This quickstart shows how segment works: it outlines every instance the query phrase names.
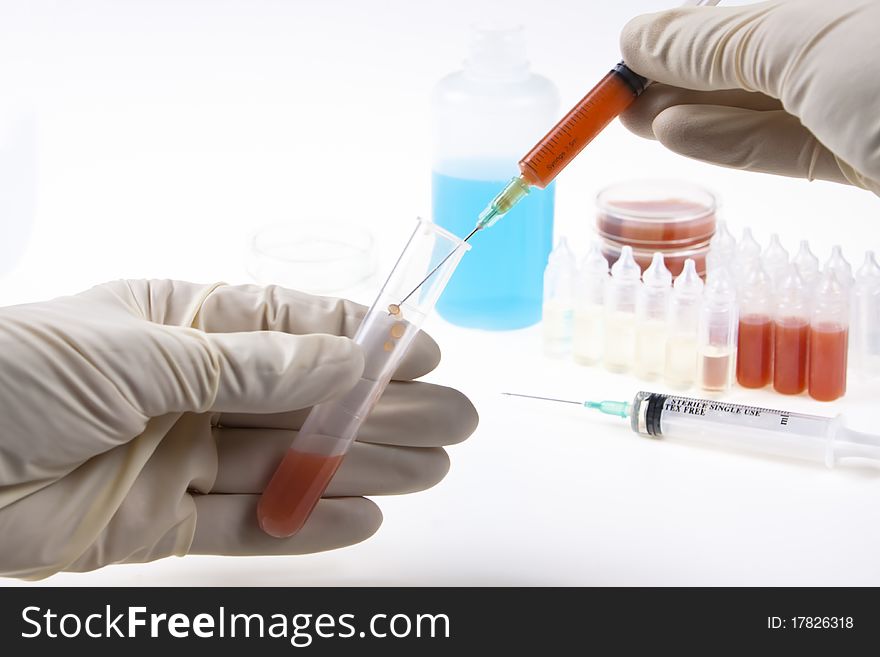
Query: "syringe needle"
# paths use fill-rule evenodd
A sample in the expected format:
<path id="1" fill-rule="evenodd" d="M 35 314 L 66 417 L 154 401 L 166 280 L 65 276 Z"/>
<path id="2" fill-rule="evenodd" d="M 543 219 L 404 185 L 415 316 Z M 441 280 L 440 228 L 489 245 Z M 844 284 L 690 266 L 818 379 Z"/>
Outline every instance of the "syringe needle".
<path id="1" fill-rule="evenodd" d="M 507 392 L 501 392 L 502 395 L 519 397 L 526 398 L 549 401 L 565 403 L 578 405 L 582 405 L 582 402 L 571 400 L 566 400 L 555 398 L 544 397 L 531 395 Z"/>
<path id="2" fill-rule="evenodd" d="M 396 305 L 401 306 L 427 281 L 450 259 L 461 245 L 458 245 L 443 258 L 438 265 L 436 265 L 405 297 Z M 478 225 L 462 240 L 462 243 L 466 243 L 472 236 L 482 228 L 482 226 Z"/>

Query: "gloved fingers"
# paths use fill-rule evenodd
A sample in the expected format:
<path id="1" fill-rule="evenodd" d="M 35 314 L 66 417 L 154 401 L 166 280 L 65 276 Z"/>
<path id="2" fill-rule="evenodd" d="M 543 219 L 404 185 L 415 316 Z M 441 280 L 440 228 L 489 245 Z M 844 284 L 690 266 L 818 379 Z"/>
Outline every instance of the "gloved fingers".
<path id="1" fill-rule="evenodd" d="M 738 89 L 715 91 L 698 91 L 676 87 L 660 83 L 656 83 L 648 87 L 638 100 L 620 115 L 621 123 L 631 131 L 644 138 L 656 139 L 653 130 L 653 122 L 657 115 L 671 107 L 681 105 L 707 105 L 737 107 L 759 111 L 782 110 L 782 105 L 779 100 L 757 92 L 750 92 Z"/>
<path id="2" fill-rule="evenodd" d="M 796 118 L 783 111 L 757 111 L 739 108 L 704 105 L 677 105 L 660 112 L 652 123 L 652 132 L 662 144 L 673 151 L 691 158 L 727 167 L 794 177 L 849 183 L 834 155 L 817 140 Z"/>
<path id="3" fill-rule="evenodd" d="M 195 327 L 210 333 L 223 333 L 241 331 L 278 331 L 297 334 L 324 333 L 353 337 L 367 311 L 366 307 L 344 299 L 316 296 L 275 286 L 242 285 L 217 287 L 207 296 L 194 323 Z M 440 349 L 429 335 L 420 331 L 414 339 L 411 347 L 395 373 L 394 379 L 407 380 L 421 377 L 436 368 L 440 360 Z"/>
<path id="4" fill-rule="evenodd" d="M 443 448 L 428 448 L 379 445 L 355 442 L 345 457 L 330 483 L 324 497 L 388 495 L 410 493 L 427 489 L 437 484 L 448 472 L 449 460 Z M 290 446 L 295 435 L 294 431 L 266 429 L 215 429 L 219 468 L 210 493 L 237 494 L 260 494 Z"/>
<path id="5" fill-rule="evenodd" d="M 156 416 L 174 412 L 247 411 L 269 413 L 313 405 L 349 390 L 362 375 L 364 358 L 359 347 L 348 338 L 318 334 L 300 336 L 270 331 L 241 333 L 207 334 L 195 330 L 172 327 L 156 327 L 148 348 L 142 346 L 140 352 L 144 362 L 143 370 L 131 372 L 131 376 L 150 385 L 132 386 L 131 398 L 146 416 Z"/>
<path id="6" fill-rule="evenodd" d="M 478 425 L 479 419 L 478 413 L 468 398 L 455 389 L 424 382 L 392 382 L 386 389 L 375 407 L 365 421 L 358 435 L 358 441 L 381 444 L 423 447 L 445 446 L 459 443 L 471 435 Z M 297 430 L 301 427 L 308 413 L 304 411 L 270 414 L 242 414 L 222 413 L 217 421 L 221 427 L 262 428 Z"/>
<path id="7" fill-rule="evenodd" d="M 382 523 L 382 513 L 372 501 L 358 497 L 321 499 L 302 529 L 292 537 L 280 539 L 269 536 L 260 529 L 257 522 L 256 508 L 259 495 L 215 495 L 194 495 L 197 512 L 194 535 L 189 554 L 242 556 L 303 554 L 335 549 L 360 542 L 372 536 Z"/>

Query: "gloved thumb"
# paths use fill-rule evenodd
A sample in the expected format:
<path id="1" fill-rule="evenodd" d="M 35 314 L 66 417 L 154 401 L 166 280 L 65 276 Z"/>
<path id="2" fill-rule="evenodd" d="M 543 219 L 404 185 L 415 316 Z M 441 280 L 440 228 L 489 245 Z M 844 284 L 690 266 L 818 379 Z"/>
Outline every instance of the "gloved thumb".
<path id="1" fill-rule="evenodd" d="M 195 412 L 276 413 L 307 407 L 344 393 L 356 383 L 363 371 L 364 363 L 361 348 L 349 338 L 324 334 L 296 335 L 272 331 L 207 334 L 195 329 L 161 326 L 165 347 L 157 350 L 158 358 L 151 376 L 140 379 L 146 382 L 137 399 L 143 413 L 151 417 L 176 412 Z M 167 349 L 169 343 L 177 348 Z"/>

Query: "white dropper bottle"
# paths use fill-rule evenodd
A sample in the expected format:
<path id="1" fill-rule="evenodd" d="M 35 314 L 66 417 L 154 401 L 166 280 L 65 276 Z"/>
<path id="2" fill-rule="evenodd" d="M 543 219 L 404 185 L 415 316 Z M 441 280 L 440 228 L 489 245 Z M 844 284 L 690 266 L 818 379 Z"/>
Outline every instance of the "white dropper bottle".
<path id="1" fill-rule="evenodd" d="M 697 273 L 694 259 L 686 259 L 682 273 L 675 280 L 670 302 L 669 323 L 665 362 L 665 382 L 674 388 L 683 389 L 691 387 L 695 380 L 697 364 L 697 334 L 704 283 Z"/>
<path id="2" fill-rule="evenodd" d="M 594 365 L 602 360 L 604 344 L 604 297 L 609 271 L 608 263 L 598 246 L 593 242 L 589 251 L 582 261 L 578 270 L 575 286 L 574 321 L 572 352 L 574 360 L 583 365 Z"/>
<path id="3" fill-rule="evenodd" d="M 557 357 L 567 355 L 571 346 L 573 316 L 574 286 L 576 271 L 576 262 L 565 238 L 561 238 L 549 256 L 544 275 L 544 295 L 542 318 L 545 355 Z"/>
<path id="4" fill-rule="evenodd" d="M 725 391 L 731 387 L 734 372 L 738 315 L 735 290 L 731 276 L 726 270 L 714 272 L 705 289 L 698 333 L 698 383 L 706 391 Z"/>
<path id="5" fill-rule="evenodd" d="M 632 248 L 628 245 L 622 247 L 620 256 L 611 268 L 611 276 L 606 286 L 605 305 L 605 337 L 604 364 L 607 369 L 614 372 L 625 372 L 632 367 L 635 355 L 635 318 L 636 304 L 640 283 L 641 271 L 634 258 Z"/>
<path id="6" fill-rule="evenodd" d="M 659 379 L 664 374 L 668 316 L 672 279 L 672 275 L 665 265 L 663 253 L 655 252 L 650 266 L 645 270 L 637 298 L 636 317 L 636 341 L 635 370 L 637 375 L 646 380 Z"/>
<path id="7" fill-rule="evenodd" d="M 853 360 L 860 378 L 865 381 L 880 376 L 880 265 L 877 261 L 874 251 L 866 251 L 864 263 L 856 273 L 853 298 L 854 306 L 850 332 Z"/>

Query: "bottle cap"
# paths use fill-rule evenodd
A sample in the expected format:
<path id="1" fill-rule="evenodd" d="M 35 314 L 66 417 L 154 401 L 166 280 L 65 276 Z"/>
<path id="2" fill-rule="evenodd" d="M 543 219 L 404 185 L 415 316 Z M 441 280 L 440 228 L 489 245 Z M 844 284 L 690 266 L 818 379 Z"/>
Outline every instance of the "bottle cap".
<path id="1" fill-rule="evenodd" d="M 641 271 L 633 256 L 633 251 L 631 247 L 627 245 L 622 247 L 620 256 L 616 262 L 611 266 L 611 275 L 613 279 L 630 280 L 638 280 L 641 276 Z"/>
<path id="2" fill-rule="evenodd" d="M 705 284 L 697 273 L 694 259 L 687 259 L 681 273 L 675 280 L 673 287 L 677 294 L 687 294 L 696 296 L 702 293 Z"/>
<path id="3" fill-rule="evenodd" d="M 839 284 L 844 286 L 848 286 L 853 282 L 852 269 L 850 264 L 843 255 L 841 245 L 834 245 L 829 259 L 825 262 L 824 269 L 835 273 Z"/>
<path id="4" fill-rule="evenodd" d="M 574 269 L 576 264 L 574 255 L 568 245 L 567 241 L 564 237 L 559 239 L 556 246 L 549 255 L 548 263 L 548 267 L 558 267 Z"/>
<path id="5" fill-rule="evenodd" d="M 609 269 L 608 263 L 597 244 L 593 241 L 589 250 L 582 260 L 580 266 L 580 271 L 584 274 L 591 276 L 607 276 Z"/>
<path id="6" fill-rule="evenodd" d="M 747 227 L 743 231 L 742 236 L 736 248 L 737 260 L 741 262 L 748 261 L 759 258 L 761 253 L 761 249 L 760 245 L 755 239 L 752 234 L 751 229 Z"/>
<path id="7" fill-rule="evenodd" d="M 880 284 L 880 265 L 877 261 L 876 256 L 874 251 L 870 250 L 865 253 L 864 262 L 857 272 L 855 277 L 857 286 L 862 287 L 868 286 L 872 287 Z"/>
<path id="8" fill-rule="evenodd" d="M 665 267 L 664 257 L 661 252 L 655 252 L 650 265 L 645 271 L 642 278 L 645 285 L 654 288 L 669 288 L 672 282 L 672 273 Z"/>

